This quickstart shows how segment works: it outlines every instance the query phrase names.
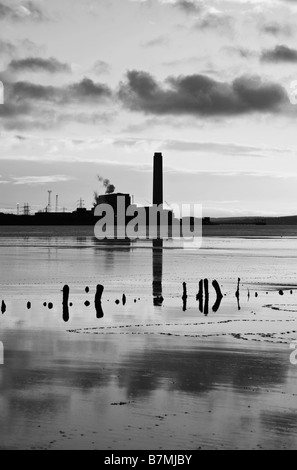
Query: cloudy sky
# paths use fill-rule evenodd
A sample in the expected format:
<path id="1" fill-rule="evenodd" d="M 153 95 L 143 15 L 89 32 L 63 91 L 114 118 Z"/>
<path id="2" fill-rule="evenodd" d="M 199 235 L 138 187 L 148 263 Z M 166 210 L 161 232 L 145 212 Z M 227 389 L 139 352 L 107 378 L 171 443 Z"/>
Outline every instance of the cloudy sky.
<path id="1" fill-rule="evenodd" d="M 168 204 L 194 202 L 203 204 L 205 216 L 236 215 L 297 214 L 297 141 L 296 134 L 297 100 L 293 92 L 297 87 L 297 0 L 31 0 L 0 0 L 0 79 L 4 85 L 4 103 L 0 108 L 0 210 L 15 210 L 16 204 L 30 203 L 32 211 L 46 207 L 48 189 L 59 195 L 61 206 L 74 211 L 81 196 L 88 207 L 92 205 L 93 190 L 102 190 L 95 176 L 100 174 L 111 179 L 118 191 L 133 193 L 138 203 L 145 204 L 152 199 L 152 156 L 155 151 L 162 151 L 165 158 L 165 193 Z"/>

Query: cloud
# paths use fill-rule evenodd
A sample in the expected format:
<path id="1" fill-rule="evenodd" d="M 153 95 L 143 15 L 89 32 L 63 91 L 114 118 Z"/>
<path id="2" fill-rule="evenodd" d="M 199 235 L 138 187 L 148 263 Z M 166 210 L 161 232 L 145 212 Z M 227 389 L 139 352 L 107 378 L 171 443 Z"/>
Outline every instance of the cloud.
<path id="1" fill-rule="evenodd" d="M 229 116 L 246 114 L 255 112 L 268 113 L 276 113 L 281 111 L 284 106 L 289 105 L 288 95 L 284 88 L 278 84 L 270 82 L 264 82 L 258 77 L 242 76 L 230 83 L 220 82 L 203 75 L 195 75 L 172 77 L 168 77 L 164 84 L 158 83 L 153 76 L 146 72 L 133 70 L 128 72 L 126 81 L 121 83 L 118 95 L 124 106 L 130 110 L 157 115 L 182 115 L 205 116 Z"/>
<path id="2" fill-rule="evenodd" d="M 65 96 L 67 101 L 67 94 L 69 100 L 87 101 L 92 100 L 96 101 L 111 97 L 112 93 L 110 89 L 107 85 L 99 83 L 95 83 L 95 82 L 88 78 L 84 78 L 83 80 L 77 83 L 70 85 L 64 89 Z"/>
<path id="3" fill-rule="evenodd" d="M 165 149 L 187 152 L 211 153 L 213 154 L 233 156 L 255 157 L 263 158 L 265 155 L 265 150 L 257 147 L 247 146 L 230 143 L 200 142 L 181 141 L 173 140 L 166 140 L 163 145 Z M 268 149 L 271 151 L 273 149 Z"/>
<path id="4" fill-rule="evenodd" d="M 12 56 L 14 53 L 15 55 L 16 49 L 17 49 L 15 45 L 9 41 L 5 40 L 0 38 L 0 56 L 5 55 L 7 55 Z"/>
<path id="5" fill-rule="evenodd" d="M 94 74 L 99 76 L 100 75 L 109 74 L 111 71 L 111 66 L 106 62 L 101 60 L 97 60 L 99 61 L 96 61 L 92 69 L 92 71 Z"/>
<path id="6" fill-rule="evenodd" d="M 70 181 L 75 179 L 74 177 L 65 175 L 51 175 L 47 176 L 30 176 L 12 177 L 13 183 L 15 185 L 40 185 L 52 183 L 58 183 Z"/>
<path id="7" fill-rule="evenodd" d="M 157 46 L 164 45 L 168 44 L 168 37 L 161 35 L 149 41 L 144 42 L 142 43 L 142 47 L 148 48 Z"/>
<path id="8" fill-rule="evenodd" d="M 174 7 L 178 8 L 186 13 L 195 13 L 199 12 L 204 9 L 205 5 L 204 0 L 157 0 L 157 3 L 159 3 L 163 5 L 170 5 Z M 136 3 L 145 3 L 150 4 L 150 0 L 129 0 Z"/>
<path id="9" fill-rule="evenodd" d="M 67 64 L 61 62 L 54 58 L 45 59 L 38 57 L 28 57 L 28 58 L 16 60 L 12 60 L 8 67 L 9 70 L 16 73 L 29 71 L 30 72 L 47 72 L 52 74 L 59 73 L 71 73 L 71 67 Z"/>
<path id="10" fill-rule="evenodd" d="M 41 85 L 26 81 L 20 81 L 8 84 L 5 84 L 5 89 L 8 90 L 8 97 L 7 101 L 10 106 L 17 105 L 24 105 L 29 102 L 34 103 L 41 101 L 57 104 L 61 104 L 77 102 L 90 104 L 91 103 L 98 104 L 98 102 L 111 97 L 112 93 L 108 86 L 100 83 L 96 83 L 92 80 L 88 78 L 85 78 L 79 82 L 70 84 L 64 87 L 60 87 Z M 0 114 L 2 108 L 0 108 Z"/>
<path id="11" fill-rule="evenodd" d="M 4 82 L 5 90 L 5 103 L 0 108 L 0 115 L 5 129 L 47 129 L 74 122 L 92 125 L 101 124 L 106 124 L 112 120 L 115 112 L 113 108 L 109 109 L 105 106 L 121 103 L 124 108 L 155 116 L 171 116 L 176 118 L 184 116 L 205 116 L 213 117 L 242 115 L 252 113 L 289 113 L 293 108 L 289 100 L 286 90 L 279 84 L 262 80 L 258 77 L 252 76 L 241 76 L 230 82 L 220 81 L 207 75 L 200 74 L 175 76 L 169 76 L 163 83 L 158 82 L 154 77 L 146 72 L 133 70 L 128 72 L 124 80 L 119 85 L 117 91 L 113 91 L 106 84 L 95 82 L 87 77 L 80 81 L 62 86 L 55 86 L 39 84 L 28 81 Z"/>
<path id="12" fill-rule="evenodd" d="M 12 110 L 5 111 L 2 121 L 3 127 L 7 130 L 14 130 L 23 131 L 35 129 L 34 130 L 62 129 L 60 128 L 71 123 L 77 123 L 83 125 L 101 126 L 110 123 L 114 117 L 113 113 L 104 112 L 100 113 L 96 112 L 83 112 L 79 110 L 71 110 L 64 112 L 59 109 L 48 109 L 41 107 L 32 108 L 28 107 L 28 111 L 26 113 L 25 109 L 15 108 Z"/>
<path id="13" fill-rule="evenodd" d="M 222 50 L 231 55 L 235 55 L 241 58 L 246 59 L 247 59 L 259 56 L 258 55 L 255 51 L 242 47 L 232 46 L 227 46 L 222 49 Z"/>
<path id="14" fill-rule="evenodd" d="M 191 64 L 195 66 L 196 66 L 201 63 L 201 59 L 196 56 L 191 56 L 193 57 L 186 57 L 179 59 L 165 61 L 161 64 L 166 67 L 171 67 L 182 66 Z"/>
<path id="15" fill-rule="evenodd" d="M 10 182 L 2 179 L 2 175 L 0 175 L 0 185 L 3 184 L 7 184 Z"/>
<path id="16" fill-rule="evenodd" d="M 266 23 L 265 23 L 260 26 L 260 31 L 264 33 L 269 34 L 273 36 L 278 36 L 282 35 L 287 36 L 292 36 L 294 27 L 291 24 L 287 23 L 281 23 L 274 21 Z"/>
<path id="17" fill-rule="evenodd" d="M 182 10 L 187 13 L 198 13 L 204 10 L 204 3 L 200 0 L 177 0 L 174 2 L 172 2 L 174 6 Z"/>
<path id="18" fill-rule="evenodd" d="M 0 21 L 2 20 L 21 21 L 25 20 L 38 21 L 43 21 L 47 18 L 45 14 L 37 3 L 33 1 L 24 1 L 17 4 L 9 4 L 6 2 L 0 1 Z"/>
<path id="19" fill-rule="evenodd" d="M 7 56 L 11 58 L 14 57 L 19 57 L 25 55 L 40 55 L 45 52 L 45 48 L 37 45 L 28 39 L 20 39 L 15 42 L 14 43 L 5 39 L 0 38 L 0 56 Z"/>
<path id="20" fill-rule="evenodd" d="M 268 49 L 262 52 L 261 57 L 261 61 L 264 62 L 271 62 L 275 63 L 286 62 L 293 62 L 293 63 L 297 62 L 297 50 L 284 45 L 276 45 L 274 49 Z"/>
<path id="21" fill-rule="evenodd" d="M 137 151 L 147 151 L 147 149 L 164 152 L 166 150 L 199 154 L 203 155 L 208 154 L 221 156 L 224 155 L 231 157 L 242 158 L 267 158 L 272 156 L 270 155 L 279 155 L 279 149 L 275 148 L 248 146 L 231 143 L 209 142 L 203 142 L 179 140 L 165 139 L 166 140 L 158 139 L 134 138 L 117 138 L 110 141 L 110 144 L 115 146 Z M 286 150 L 282 150 L 283 154 Z"/>
<path id="22" fill-rule="evenodd" d="M 224 32 L 228 33 L 232 32 L 234 22 L 233 18 L 229 15 L 214 9 L 213 11 L 207 12 L 200 17 L 196 22 L 194 26 L 194 29 L 202 31 L 209 30 L 220 30 Z"/>
<path id="23" fill-rule="evenodd" d="M 2 117 L 2 124 L 5 129 L 18 129 L 22 130 L 31 128 L 42 129 L 56 128 L 57 126 L 74 122 L 94 125 L 110 121 L 112 113 L 107 111 L 103 107 L 110 101 L 113 96 L 112 90 L 105 84 L 97 83 L 88 78 L 63 86 L 53 86 L 37 84 L 29 81 L 6 82 L 0 74 L 0 78 L 4 82 L 5 94 L 5 100 L 4 105 L 0 106 L 0 120 Z"/>
<path id="24" fill-rule="evenodd" d="M 38 101 L 44 101 L 55 102 L 57 103 L 62 100 L 63 96 L 63 92 L 62 88 L 57 88 L 59 87 L 41 85 L 26 81 L 20 81 L 7 85 L 5 83 L 5 90 L 8 90 L 9 96 L 8 100 L 9 106 L 13 106 L 13 102 L 18 106 L 23 104 L 23 105 L 31 101 L 37 102 Z M 1 114 L 1 108 L 0 111 Z"/>

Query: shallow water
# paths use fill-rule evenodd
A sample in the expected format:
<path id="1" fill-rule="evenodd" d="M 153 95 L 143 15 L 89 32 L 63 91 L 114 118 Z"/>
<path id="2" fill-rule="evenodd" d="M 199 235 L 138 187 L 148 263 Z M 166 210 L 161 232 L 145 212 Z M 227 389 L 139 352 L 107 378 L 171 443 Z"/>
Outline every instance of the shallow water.
<path id="1" fill-rule="evenodd" d="M 0 301 L 5 300 L 7 310 L 0 318 L 0 337 L 5 349 L 5 363 L 0 368 L 0 448 L 178 449 L 217 448 L 297 448 L 296 408 L 297 402 L 297 366 L 290 363 L 290 345 L 297 337 L 297 277 L 297 238 L 247 238 L 205 237 L 201 249 L 190 243 L 183 249 L 173 242 L 166 243 L 162 255 L 147 243 L 137 243 L 132 246 L 102 246 L 86 231 L 73 235 L 73 229 L 59 234 L 37 227 L 21 236 L 11 228 L 1 228 L 0 245 Z M 206 317 L 199 309 L 196 299 L 199 279 L 210 279 L 209 313 Z M 66 284 L 70 285 L 70 319 L 66 324 L 62 317 L 62 288 Z M 94 300 L 96 284 L 105 285 L 102 303 L 104 318 L 96 318 Z M 217 297 L 210 283 L 214 279 L 218 280 L 224 296 L 218 312 L 211 311 Z M 163 307 L 154 307 L 154 301 L 157 291 L 164 296 Z M 182 284 L 187 281 L 187 302 L 184 310 Z M 241 280 L 239 305 L 235 296 L 238 276 Z M 123 292 L 127 298 L 126 306 L 121 303 Z M 48 302 L 53 302 L 53 309 L 48 309 Z M 27 310 L 28 300 L 33 305 Z M 88 299 L 90 307 L 83 305 Z"/>

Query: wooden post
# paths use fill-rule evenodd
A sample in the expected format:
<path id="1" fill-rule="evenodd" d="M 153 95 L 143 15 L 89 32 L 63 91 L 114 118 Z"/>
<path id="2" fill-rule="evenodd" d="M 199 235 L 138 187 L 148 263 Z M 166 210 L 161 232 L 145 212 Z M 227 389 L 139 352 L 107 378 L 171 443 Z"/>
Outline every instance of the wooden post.
<path id="1" fill-rule="evenodd" d="M 63 318 L 64 322 L 68 322 L 69 320 L 69 308 L 68 304 L 69 300 L 70 289 L 68 285 L 65 285 L 63 289 Z"/>

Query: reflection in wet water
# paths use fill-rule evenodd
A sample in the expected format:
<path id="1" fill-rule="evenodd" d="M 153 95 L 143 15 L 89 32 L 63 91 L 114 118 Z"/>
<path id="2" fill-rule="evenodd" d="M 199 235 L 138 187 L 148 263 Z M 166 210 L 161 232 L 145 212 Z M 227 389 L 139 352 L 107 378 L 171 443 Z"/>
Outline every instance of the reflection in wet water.
<path id="1" fill-rule="evenodd" d="M 29 448 L 36 445 L 46 448 L 109 448 L 158 448 L 196 448 L 198 444 L 208 448 L 225 447 L 252 447 L 260 444 L 269 448 L 278 448 L 282 445 L 292 448 L 296 447 L 297 428 L 293 394 L 297 376 L 289 374 L 290 366 L 283 351 L 274 351 L 273 355 L 264 350 L 247 351 L 221 344 L 214 344 L 210 347 L 189 340 L 185 343 L 166 339 L 115 338 L 104 337 L 99 341 L 95 334 L 85 340 L 75 335 L 66 341 L 62 334 L 36 333 L 33 343 L 30 332 L 5 334 L 3 339 L 7 347 L 7 362 L 1 373 L 1 399 L 5 407 L 0 406 L 0 426 L 1 448 Z M 121 402 L 126 404 L 118 411 L 112 404 Z M 286 391 L 286 408 L 283 403 L 282 391 Z M 245 421 L 250 416 L 250 423 Z"/>
<path id="2" fill-rule="evenodd" d="M 55 239 L 28 239 L 29 247 L 17 239 L 17 247 L 8 238 L 1 250 L 0 287 L 8 314 L 1 316 L 1 340 L 5 346 L 5 364 L 0 369 L 0 448 L 59 448 L 176 449 L 254 447 L 261 445 L 266 448 L 297 447 L 296 407 L 297 368 L 289 363 L 290 348 L 288 344 L 265 343 L 277 330 L 283 343 L 283 331 L 295 335 L 296 305 L 286 305 L 289 297 L 294 304 L 294 295 L 287 292 L 287 286 L 296 290 L 296 243 L 283 255 L 283 245 L 278 252 L 265 251 L 267 242 L 258 242 L 264 255 L 251 256 L 250 240 L 213 241 L 209 250 L 169 250 L 164 241 L 164 247 L 147 245 L 141 249 L 95 246 L 90 239 L 79 241 L 79 245 L 61 238 Z M 252 294 L 249 304 L 241 295 L 241 312 L 237 311 L 234 283 L 238 276 L 238 265 L 244 285 L 249 286 Z M 94 302 L 94 286 L 103 279 L 107 296 L 102 296 L 103 286 L 97 288 L 96 315 L 103 320 L 96 321 L 95 313 L 82 307 L 89 292 Z M 69 316 L 69 292 L 64 291 L 63 318 L 70 323 L 66 328 L 62 321 L 61 290 L 66 281 L 70 285 L 73 307 Z M 207 313 L 214 301 L 212 318 L 200 319 L 194 294 L 201 276 L 197 298 L 201 313 Z M 181 283 L 187 281 L 187 312 L 182 315 Z M 151 297 L 153 292 L 154 305 L 163 305 L 163 292 L 170 293 L 162 310 L 152 306 Z M 88 335 L 70 333 L 70 327 L 85 330 L 89 328 Z M 254 294 L 254 270 L 259 273 L 257 280 L 258 298 Z M 259 277 L 263 283 L 269 278 L 272 287 L 259 287 Z M 39 307 L 50 304 L 50 300 L 54 303 L 51 312 Z M 279 305 L 279 288 L 283 291 L 283 305 Z M 116 306 L 113 301 L 117 297 L 125 306 Z M 263 296 L 269 305 L 262 312 Z M 33 302 L 29 312 L 25 308 L 28 300 Z M 142 298 L 135 306 L 132 298 Z M 46 255 L 50 244 L 51 258 Z M 258 308 L 256 320 L 252 311 Z M 111 405 L 123 403 L 119 408 Z"/>
<path id="3" fill-rule="evenodd" d="M 154 240 L 153 243 L 152 255 L 153 259 L 153 305 L 159 307 L 164 303 L 162 283 L 163 273 L 163 240 Z"/>

